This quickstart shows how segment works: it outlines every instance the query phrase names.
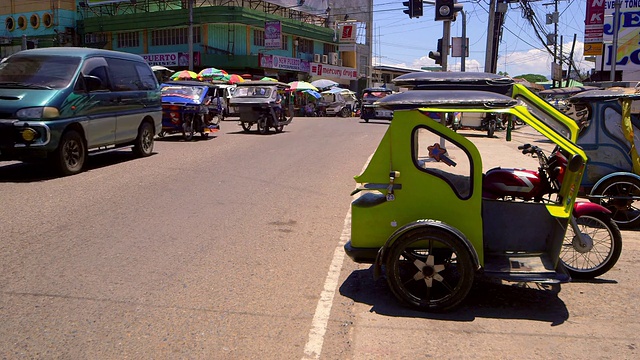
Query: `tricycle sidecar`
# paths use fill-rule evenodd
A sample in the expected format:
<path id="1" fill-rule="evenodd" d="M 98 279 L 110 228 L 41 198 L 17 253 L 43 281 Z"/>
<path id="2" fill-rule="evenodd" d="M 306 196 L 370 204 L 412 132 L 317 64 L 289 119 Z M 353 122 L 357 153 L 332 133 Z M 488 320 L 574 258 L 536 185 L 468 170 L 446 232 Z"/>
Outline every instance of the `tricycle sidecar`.
<path id="1" fill-rule="evenodd" d="M 283 131 L 284 126 L 290 124 L 293 119 L 294 110 L 289 91 L 290 85 L 285 83 L 270 81 L 246 81 L 238 84 L 230 101 L 230 106 L 234 107 L 238 109 L 240 118 L 239 122 L 245 132 L 249 132 L 254 124 L 256 124 L 258 132 L 265 135 L 271 127 L 278 133 Z"/>
<path id="2" fill-rule="evenodd" d="M 612 217 L 621 228 L 638 228 L 640 224 L 640 210 L 638 206 L 640 199 L 640 161 L 637 148 L 640 144 L 640 115 L 631 113 L 631 102 L 640 99 L 640 95 L 634 88 L 611 88 L 607 89 L 585 91 L 568 98 L 572 110 L 568 114 L 581 126 L 577 142 L 585 151 L 589 159 L 581 185 L 581 195 L 586 196 L 589 200 L 603 205 L 612 212 Z"/>
<path id="3" fill-rule="evenodd" d="M 194 81 L 173 81 L 161 84 L 163 114 L 162 121 L 162 131 L 157 135 L 163 137 L 168 134 L 181 133 L 185 140 L 191 140 L 196 132 L 200 133 L 203 138 L 207 138 L 210 133 L 218 132 L 220 121 L 222 117 L 222 92 L 217 84 Z"/>
<path id="4" fill-rule="evenodd" d="M 387 280 L 393 292 L 403 303 L 425 310 L 444 310 L 454 307 L 465 298 L 478 272 L 497 279 L 520 282 L 559 283 L 569 281 L 570 277 L 559 263 L 559 256 L 586 161 L 584 152 L 552 127 L 531 115 L 527 108 L 510 97 L 490 92 L 470 90 L 452 91 L 429 90 L 425 91 L 410 91 L 385 97 L 377 103 L 394 111 L 394 118 L 365 170 L 354 179 L 361 185 L 353 193 L 361 195 L 352 202 L 351 240 L 345 245 L 345 251 L 355 262 L 372 263 L 377 275 L 385 264 Z M 450 112 L 507 114 L 521 119 L 557 146 L 568 161 L 561 186 L 550 193 L 546 202 L 508 201 L 483 198 L 483 175 L 481 154 L 472 142 L 431 118 L 429 114 Z"/>

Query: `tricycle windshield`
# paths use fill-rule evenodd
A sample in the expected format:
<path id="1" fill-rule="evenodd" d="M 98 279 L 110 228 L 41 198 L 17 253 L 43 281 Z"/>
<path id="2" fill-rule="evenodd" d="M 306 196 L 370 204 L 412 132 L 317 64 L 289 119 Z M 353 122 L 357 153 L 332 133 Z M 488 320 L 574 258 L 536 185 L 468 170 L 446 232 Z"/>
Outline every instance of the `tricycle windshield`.
<path id="1" fill-rule="evenodd" d="M 191 100 L 192 101 L 199 101 L 202 97 L 205 91 L 204 87 L 191 86 L 179 85 L 164 85 L 161 89 L 162 97 L 177 97 Z"/>
<path id="2" fill-rule="evenodd" d="M 530 114 L 566 139 L 572 139 L 572 134 L 571 130 L 564 122 L 560 121 L 557 117 L 550 114 L 545 110 L 539 107 L 524 96 L 516 96 L 516 99 L 522 102 L 527 108 Z"/>
<path id="3" fill-rule="evenodd" d="M 64 56 L 37 56 L 31 55 L 27 56 L 15 55 L 10 57 L 0 64 L 0 87 L 5 88 L 9 87 L 14 88 L 32 88 L 55 89 L 63 88 L 69 85 L 73 78 L 81 61 L 80 57 Z"/>
<path id="4" fill-rule="evenodd" d="M 237 87 L 232 95 L 235 97 L 254 97 L 267 98 L 271 97 L 273 89 L 269 87 L 255 86 L 248 86 L 244 87 Z"/>

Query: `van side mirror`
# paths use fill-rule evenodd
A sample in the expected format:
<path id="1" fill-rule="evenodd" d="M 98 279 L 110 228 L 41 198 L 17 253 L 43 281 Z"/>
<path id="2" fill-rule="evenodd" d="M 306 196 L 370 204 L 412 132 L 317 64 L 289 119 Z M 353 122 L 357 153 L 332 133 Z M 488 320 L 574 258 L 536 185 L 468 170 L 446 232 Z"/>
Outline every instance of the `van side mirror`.
<path id="1" fill-rule="evenodd" d="M 99 77 L 90 75 L 85 75 L 83 77 L 87 91 L 90 92 L 94 91 L 101 90 L 103 86 L 102 80 Z"/>

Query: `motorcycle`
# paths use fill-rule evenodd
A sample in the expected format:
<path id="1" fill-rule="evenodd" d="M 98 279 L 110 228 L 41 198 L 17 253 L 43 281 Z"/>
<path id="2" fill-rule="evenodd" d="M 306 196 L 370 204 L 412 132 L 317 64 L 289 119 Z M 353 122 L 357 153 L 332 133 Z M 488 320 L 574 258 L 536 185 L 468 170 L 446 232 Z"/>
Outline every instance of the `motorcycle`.
<path id="1" fill-rule="evenodd" d="M 621 233 L 609 210 L 603 206 L 593 202 L 574 202 L 573 212 L 569 220 L 570 226 L 567 230 L 560 254 L 560 260 L 572 277 L 578 279 L 592 279 L 605 273 L 613 267 L 619 258 L 622 247 Z M 543 150 L 536 146 L 525 144 L 518 147 L 524 154 L 530 154 L 538 159 L 539 167 L 537 171 L 524 169 L 502 168 L 494 168 L 487 171 L 483 181 L 483 198 L 498 200 L 525 201 L 544 202 L 548 196 L 553 196 L 558 194 L 567 163 L 566 158 L 559 149 L 555 149 L 550 157 L 547 157 Z"/>

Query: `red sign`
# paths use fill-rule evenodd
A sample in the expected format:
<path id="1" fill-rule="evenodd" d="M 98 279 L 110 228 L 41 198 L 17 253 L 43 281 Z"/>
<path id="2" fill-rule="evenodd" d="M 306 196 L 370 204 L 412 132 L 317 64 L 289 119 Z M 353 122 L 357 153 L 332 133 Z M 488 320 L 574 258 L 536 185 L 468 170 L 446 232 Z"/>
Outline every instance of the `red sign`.
<path id="1" fill-rule="evenodd" d="M 605 0 L 587 0 L 587 4 L 585 24 L 584 47 L 584 55 L 599 55 L 602 53 L 603 33 L 605 6 Z"/>
<path id="2" fill-rule="evenodd" d="M 354 24 L 342 24 L 341 26 L 342 28 L 340 32 L 340 37 L 339 42 L 342 43 L 355 43 L 356 39 L 356 25 Z"/>

